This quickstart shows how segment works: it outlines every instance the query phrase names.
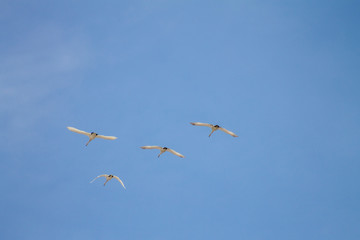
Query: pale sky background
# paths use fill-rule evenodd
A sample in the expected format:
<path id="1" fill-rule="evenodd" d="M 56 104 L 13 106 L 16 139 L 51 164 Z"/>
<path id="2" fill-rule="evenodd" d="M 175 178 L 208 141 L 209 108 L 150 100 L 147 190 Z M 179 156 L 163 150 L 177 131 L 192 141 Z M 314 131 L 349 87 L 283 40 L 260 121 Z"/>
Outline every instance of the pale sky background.
<path id="1" fill-rule="evenodd" d="M 2 0 L 0 4 L 0 122 L 1 129 L 0 168 L 0 239 L 75 239 L 119 239 L 176 240 L 185 239 L 308 240 L 360 240 L 360 93 L 360 5 L 358 1 L 309 0 L 283 1 L 159 1 L 18 1 Z M 96 139 L 86 147 L 87 137 L 67 131 L 67 126 L 119 137 L 114 141 Z M 236 139 L 218 130 L 209 139 L 210 128 L 190 126 L 191 121 L 208 122 L 220 125 L 240 135 Z M 172 148 L 186 156 L 183 160 L 167 152 L 157 159 L 158 150 L 141 150 L 142 145 L 160 145 Z M 113 179 L 103 188 L 104 179 L 89 183 L 96 176 L 104 173 L 117 175 L 124 181 L 126 191 Z"/>

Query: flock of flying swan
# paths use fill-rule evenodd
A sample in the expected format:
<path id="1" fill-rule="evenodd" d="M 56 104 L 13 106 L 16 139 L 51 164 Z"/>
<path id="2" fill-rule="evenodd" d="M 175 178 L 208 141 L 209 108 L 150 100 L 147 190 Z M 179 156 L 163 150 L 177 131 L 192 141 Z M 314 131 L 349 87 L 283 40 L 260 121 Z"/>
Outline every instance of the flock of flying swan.
<path id="1" fill-rule="evenodd" d="M 113 140 L 117 139 L 117 137 L 100 135 L 94 132 L 89 133 L 75 128 L 73 127 L 67 127 L 70 131 L 88 136 L 89 138 L 88 142 L 84 146 L 88 146 L 89 143 L 96 138 L 99 138 L 109 140 Z M 194 122 L 190 122 L 191 125 L 198 126 L 205 126 L 211 128 L 211 133 L 209 134 L 209 138 L 215 131 L 220 130 L 234 137 L 238 137 L 236 134 L 226 129 L 219 126 L 220 125 L 215 125 L 207 123 Z M 165 152 L 169 152 L 179 157 L 184 158 L 185 156 L 179 153 L 172 149 L 166 147 L 156 146 L 143 146 L 139 148 L 146 149 L 156 149 L 160 150 L 158 157 Z M 125 186 L 119 177 L 114 175 L 102 174 L 93 179 L 90 183 L 94 182 L 97 178 L 104 177 L 106 178 L 104 185 L 105 186 L 107 182 L 114 178 L 118 180 L 124 188 L 125 190 L 126 188 Z"/>

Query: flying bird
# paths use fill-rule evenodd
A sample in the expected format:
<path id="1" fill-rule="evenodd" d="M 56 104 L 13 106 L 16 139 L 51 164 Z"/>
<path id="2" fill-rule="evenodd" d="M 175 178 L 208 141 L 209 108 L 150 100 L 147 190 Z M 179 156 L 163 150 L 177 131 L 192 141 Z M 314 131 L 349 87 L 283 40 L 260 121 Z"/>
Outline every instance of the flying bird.
<path id="1" fill-rule="evenodd" d="M 106 178 L 106 182 L 104 183 L 104 187 L 105 186 L 107 182 L 113 178 L 117 179 L 121 184 L 124 188 L 125 190 L 126 188 L 120 178 L 114 175 L 102 174 L 104 175 L 100 175 L 93 179 L 90 183 L 94 182 L 97 178 L 101 177 L 105 177 Z"/>
<path id="2" fill-rule="evenodd" d="M 203 126 L 210 127 L 212 131 L 211 132 L 209 136 L 210 137 L 214 131 L 219 130 L 220 130 L 234 137 L 239 137 L 236 134 L 226 129 L 221 127 L 218 125 L 214 125 L 206 123 L 194 122 L 190 122 L 190 124 L 197 126 Z"/>
<path id="3" fill-rule="evenodd" d="M 118 138 L 113 136 L 108 136 L 100 135 L 94 132 L 89 133 L 75 128 L 73 127 L 67 127 L 70 131 L 81 134 L 85 135 L 89 137 L 89 141 L 86 144 L 86 146 L 93 140 L 96 138 L 100 138 L 110 140 L 114 140 Z"/>
<path id="4" fill-rule="evenodd" d="M 183 158 L 185 157 L 181 154 L 171 149 L 166 147 L 154 146 L 143 146 L 140 148 L 145 149 L 159 149 L 160 151 L 159 155 L 157 156 L 160 157 L 160 155 L 167 151 L 173 154 L 182 158 Z"/>

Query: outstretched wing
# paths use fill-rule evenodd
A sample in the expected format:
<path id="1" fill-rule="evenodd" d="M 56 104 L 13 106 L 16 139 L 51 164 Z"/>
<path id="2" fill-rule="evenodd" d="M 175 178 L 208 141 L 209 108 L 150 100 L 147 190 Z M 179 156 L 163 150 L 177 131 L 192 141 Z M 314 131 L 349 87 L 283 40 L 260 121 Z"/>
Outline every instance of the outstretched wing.
<path id="1" fill-rule="evenodd" d="M 159 146 L 143 146 L 140 148 L 145 149 L 157 149 L 161 150 L 163 148 Z"/>
<path id="2" fill-rule="evenodd" d="M 71 127 L 66 127 L 71 131 L 77 133 L 87 135 L 85 136 L 90 136 L 91 134 L 87 132 L 81 130 Z"/>
<path id="3" fill-rule="evenodd" d="M 96 137 L 98 138 L 110 140 L 114 140 L 118 138 L 117 137 L 111 136 L 97 135 Z"/>
<path id="4" fill-rule="evenodd" d="M 100 175 L 93 179 L 90 183 L 94 182 L 97 178 L 101 177 L 105 177 L 105 178 L 109 175 L 105 174 L 102 174 L 104 175 Z"/>
<path id="5" fill-rule="evenodd" d="M 224 128 L 221 127 L 218 129 L 234 137 L 238 137 L 236 134 Z"/>
<path id="6" fill-rule="evenodd" d="M 194 122 L 190 122 L 190 124 L 197 126 L 202 126 L 213 127 L 213 125 L 211 124 L 206 123 Z"/>
<path id="7" fill-rule="evenodd" d="M 168 148 L 167 151 L 168 151 L 174 154 L 175 155 L 179 156 L 179 157 L 183 158 L 185 157 L 181 154 L 173 150 Z"/>
<path id="8" fill-rule="evenodd" d="M 118 180 L 122 185 L 124 188 L 125 190 L 126 188 L 120 178 L 116 176 L 113 177 Z"/>

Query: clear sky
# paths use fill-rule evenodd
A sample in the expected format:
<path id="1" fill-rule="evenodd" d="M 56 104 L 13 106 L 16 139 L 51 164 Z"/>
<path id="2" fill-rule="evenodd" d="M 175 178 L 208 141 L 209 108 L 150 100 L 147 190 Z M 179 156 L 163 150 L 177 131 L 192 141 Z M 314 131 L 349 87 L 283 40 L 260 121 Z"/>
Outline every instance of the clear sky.
<path id="1" fill-rule="evenodd" d="M 360 3 L 356 1 L 319 0 L 271 1 L 161 1 L 26 1 L 2 0 L 0 4 L 0 164 L 0 239 L 69 240 L 117 239 L 178 240 L 187 239 L 306 240 L 360 239 L 360 93 L 360 14 Z M 96 139 L 85 147 L 88 137 L 67 131 L 67 126 L 119 137 L 114 141 Z M 210 128 L 190 126 L 191 120 L 218 124 L 238 134 L 238 139 L 217 130 L 209 139 Z M 157 145 L 170 147 L 187 156 L 183 159 L 168 153 L 157 158 L 158 150 L 141 150 L 142 145 Z M 117 175 L 124 181 L 126 191 L 113 179 L 103 188 L 104 178 L 88 183 L 95 177 L 104 173 Z"/>

